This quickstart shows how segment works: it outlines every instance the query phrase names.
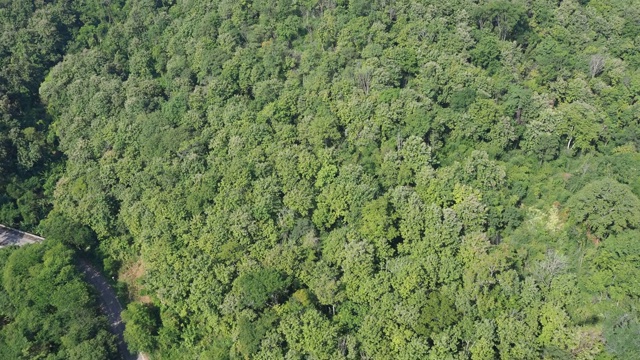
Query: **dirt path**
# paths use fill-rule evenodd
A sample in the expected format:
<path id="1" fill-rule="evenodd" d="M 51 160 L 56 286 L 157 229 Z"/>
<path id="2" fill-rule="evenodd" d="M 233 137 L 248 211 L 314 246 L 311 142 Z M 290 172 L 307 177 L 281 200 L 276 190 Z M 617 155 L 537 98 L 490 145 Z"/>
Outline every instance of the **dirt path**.
<path id="1" fill-rule="evenodd" d="M 78 263 L 80 270 L 84 274 L 86 281 L 96 289 L 99 297 L 100 306 L 102 310 L 106 315 L 112 332 L 117 335 L 117 344 L 118 350 L 123 360 L 128 360 L 145 359 L 140 355 L 135 355 L 129 352 L 123 337 L 124 328 L 124 324 L 121 319 L 122 307 L 118 300 L 114 291 L 106 280 L 99 271 L 93 267 L 90 263 L 81 258 Z"/>

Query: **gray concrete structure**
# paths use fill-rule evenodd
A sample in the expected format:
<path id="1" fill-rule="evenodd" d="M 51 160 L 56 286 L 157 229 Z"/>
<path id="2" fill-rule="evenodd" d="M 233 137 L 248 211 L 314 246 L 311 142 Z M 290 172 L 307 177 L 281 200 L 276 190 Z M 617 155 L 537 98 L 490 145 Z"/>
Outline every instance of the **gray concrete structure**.
<path id="1" fill-rule="evenodd" d="M 18 230 L 7 227 L 3 225 L 0 225 L 0 248 L 7 246 L 14 245 L 20 246 L 30 244 L 41 242 L 45 239 L 44 238 Z"/>

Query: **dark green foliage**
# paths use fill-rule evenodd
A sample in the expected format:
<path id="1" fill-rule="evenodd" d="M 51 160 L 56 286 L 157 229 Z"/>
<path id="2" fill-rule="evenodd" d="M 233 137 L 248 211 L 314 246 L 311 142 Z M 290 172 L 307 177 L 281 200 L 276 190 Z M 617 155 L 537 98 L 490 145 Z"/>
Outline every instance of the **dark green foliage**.
<path id="1" fill-rule="evenodd" d="M 585 283 L 593 292 L 604 294 L 611 298 L 622 302 L 628 296 L 635 298 L 640 298 L 640 286 L 638 286 L 640 281 L 640 241 L 638 241 L 639 231 L 629 231 L 621 235 L 608 237 L 604 243 L 588 255 L 587 260 L 589 276 L 585 278 Z"/>
<path id="2" fill-rule="evenodd" d="M 276 314 L 271 312 L 267 312 L 252 322 L 248 316 L 243 314 L 239 317 L 237 326 L 238 330 L 237 351 L 241 354 L 243 358 L 250 358 L 260 350 L 260 343 L 275 325 L 274 323 L 277 318 Z"/>
<path id="3" fill-rule="evenodd" d="M 604 334 L 607 340 L 607 350 L 615 356 L 622 359 L 637 356 L 640 345 L 639 337 L 640 333 L 640 321 L 638 318 L 637 309 L 630 311 L 618 310 L 616 309 L 606 314 L 605 329 Z"/>
<path id="4" fill-rule="evenodd" d="M 52 211 L 48 215 L 40 224 L 41 233 L 48 239 L 61 242 L 81 250 L 89 250 L 95 243 L 95 235 L 91 229 L 76 222 L 56 211 Z"/>
<path id="5" fill-rule="evenodd" d="M 50 67 L 61 60 L 79 25 L 76 17 L 78 13 L 71 2 L 37 2 L 18 0 L 0 2 L 0 26 L 2 33 L 0 40 L 0 223 L 30 229 L 34 229 L 50 207 L 50 194 L 46 194 L 43 188 L 43 178 L 51 175 L 55 167 L 53 163 L 59 156 L 54 145 L 54 138 L 48 134 L 48 126 L 51 120 L 41 103 L 38 94 L 39 87 Z"/>
<path id="6" fill-rule="evenodd" d="M 541 82 L 545 82 L 554 80 L 560 78 L 567 77 L 573 69 L 574 64 L 570 48 L 564 44 L 551 37 L 544 37 L 535 47 L 532 51 L 535 57 L 537 67 L 540 75 L 537 79 Z"/>
<path id="7" fill-rule="evenodd" d="M 523 2 L 516 0 L 490 0 L 478 8 L 475 15 L 478 26 L 482 29 L 486 27 L 496 32 L 501 40 L 522 38 L 528 27 L 526 11 Z"/>
<path id="8" fill-rule="evenodd" d="M 629 187 L 607 178 L 591 182 L 573 196 L 567 204 L 572 217 L 579 223 L 584 224 L 588 231 L 594 234 L 597 238 L 604 239 L 613 234 L 619 234 L 628 229 L 634 229 L 640 227 L 640 201 L 636 195 L 632 193 Z"/>
<path id="9" fill-rule="evenodd" d="M 475 90 L 469 88 L 465 88 L 456 92 L 452 95 L 450 105 L 453 110 L 460 111 L 466 111 L 471 104 L 475 101 L 477 94 Z"/>
<path id="10" fill-rule="evenodd" d="M 425 303 L 417 322 L 416 332 L 423 335 L 428 336 L 439 333 L 459 321 L 460 316 L 455 307 L 455 301 L 449 295 L 436 292 L 431 294 Z"/>
<path id="11" fill-rule="evenodd" d="M 268 301 L 277 303 L 279 298 L 284 292 L 287 286 L 287 282 L 277 271 L 267 269 L 248 272 L 242 275 L 237 278 L 234 284 L 237 289 L 241 304 L 254 309 L 260 309 L 266 306 Z"/>
<path id="12" fill-rule="evenodd" d="M 0 270 L 2 270 L 0 286 L 0 359 L 29 359 L 40 358 L 63 359 L 73 358 L 82 359 L 112 359 L 116 356 L 114 338 L 108 331 L 106 319 L 98 314 L 97 306 L 87 284 L 83 282 L 72 261 L 72 252 L 60 243 L 53 241 L 47 244 L 30 245 L 19 249 L 0 249 Z"/>
<path id="13" fill-rule="evenodd" d="M 499 41 L 494 36 L 481 33 L 482 34 L 476 46 L 470 52 L 472 61 L 475 65 L 485 69 L 492 74 L 498 71 L 501 65 L 500 60 L 501 54 Z"/>

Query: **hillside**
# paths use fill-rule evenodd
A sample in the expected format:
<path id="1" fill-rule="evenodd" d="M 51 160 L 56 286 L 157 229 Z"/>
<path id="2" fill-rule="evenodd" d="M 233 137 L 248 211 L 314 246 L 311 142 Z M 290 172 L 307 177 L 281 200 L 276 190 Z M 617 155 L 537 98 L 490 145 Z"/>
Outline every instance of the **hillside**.
<path id="1" fill-rule="evenodd" d="M 117 279 L 130 304 L 123 314 L 129 348 L 160 359 L 627 359 L 640 357 L 640 102 L 640 2 L 636 0 L 376 0 L 222 0 L 52 1 L 41 9 L 16 10 L 30 1 L 0 1 L 0 13 L 9 40 L 1 42 L 0 107 L 0 222 L 36 231 L 101 260 L 106 274 Z"/>

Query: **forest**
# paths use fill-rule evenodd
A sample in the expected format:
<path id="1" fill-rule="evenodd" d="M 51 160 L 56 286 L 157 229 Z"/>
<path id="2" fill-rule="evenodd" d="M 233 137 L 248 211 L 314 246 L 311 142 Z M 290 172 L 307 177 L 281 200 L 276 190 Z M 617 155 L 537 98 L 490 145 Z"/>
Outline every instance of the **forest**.
<path id="1" fill-rule="evenodd" d="M 640 357 L 640 0 L 0 0 L 0 223 L 47 237 L 45 244 L 0 249 L 0 359 L 112 359 L 118 356 L 92 292 L 72 265 L 77 257 L 91 258 L 115 285 L 124 304 L 125 338 L 130 349 L 156 359 L 434 359 L 535 359 L 626 360 Z"/>

